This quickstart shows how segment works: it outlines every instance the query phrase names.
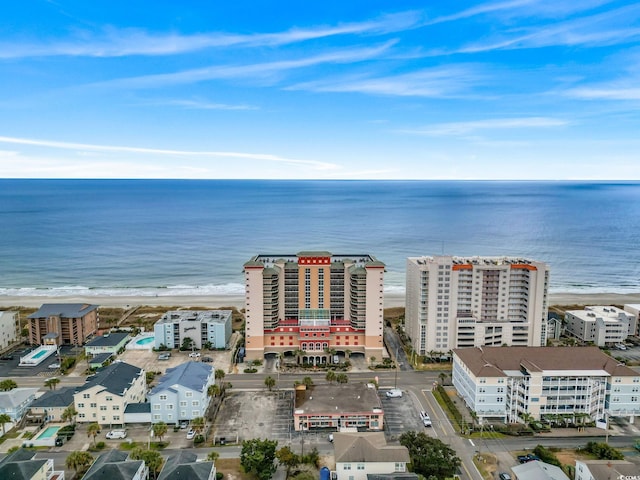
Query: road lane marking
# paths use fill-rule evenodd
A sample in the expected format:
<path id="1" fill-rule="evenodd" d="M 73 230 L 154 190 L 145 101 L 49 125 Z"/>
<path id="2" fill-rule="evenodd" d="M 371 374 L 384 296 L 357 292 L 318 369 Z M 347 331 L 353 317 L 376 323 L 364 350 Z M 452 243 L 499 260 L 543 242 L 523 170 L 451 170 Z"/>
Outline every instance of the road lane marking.
<path id="1" fill-rule="evenodd" d="M 470 444 L 474 447 L 475 447 L 475 444 L 473 443 L 472 439 L 469 438 L 468 440 Z"/>

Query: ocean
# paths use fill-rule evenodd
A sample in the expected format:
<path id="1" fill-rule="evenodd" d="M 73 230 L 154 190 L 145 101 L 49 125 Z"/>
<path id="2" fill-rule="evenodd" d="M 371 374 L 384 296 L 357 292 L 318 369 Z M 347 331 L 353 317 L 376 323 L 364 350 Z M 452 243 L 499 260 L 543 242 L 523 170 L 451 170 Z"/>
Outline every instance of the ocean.
<path id="1" fill-rule="evenodd" d="M 0 180 L 0 295 L 17 296 L 116 295 L 162 296 L 199 295 L 238 295 L 243 293 L 243 263 L 259 252 L 275 256 L 306 250 L 327 250 L 337 254 L 368 253 L 387 264 L 385 287 L 388 293 L 404 293 L 406 257 L 426 255 L 514 255 L 545 261 L 551 265 L 551 292 L 596 293 L 637 293 L 640 289 L 640 182 L 377 181 L 145 180 L 4 180 Z"/>

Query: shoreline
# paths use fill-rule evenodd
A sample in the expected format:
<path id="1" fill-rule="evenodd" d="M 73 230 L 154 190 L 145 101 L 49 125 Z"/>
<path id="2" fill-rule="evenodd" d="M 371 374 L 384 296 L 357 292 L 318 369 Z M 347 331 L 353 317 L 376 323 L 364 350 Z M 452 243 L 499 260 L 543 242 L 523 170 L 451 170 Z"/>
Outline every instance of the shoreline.
<path id="1" fill-rule="evenodd" d="M 4 307 L 38 307 L 46 303 L 81 303 L 93 304 L 105 307 L 115 307 L 126 308 L 136 306 L 145 306 L 208 307 L 212 308 L 229 307 L 244 308 L 244 295 L 213 295 L 131 296 L 79 296 L 0 296 L 0 309 Z M 640 304 L 640 293 L 581 293 L 560 292 L 549 294 L 549 305 L 605 305 Z M 384 308 L 405 307 L 405 295 L 401 293 L 386 293 L 384 297 Z"/>

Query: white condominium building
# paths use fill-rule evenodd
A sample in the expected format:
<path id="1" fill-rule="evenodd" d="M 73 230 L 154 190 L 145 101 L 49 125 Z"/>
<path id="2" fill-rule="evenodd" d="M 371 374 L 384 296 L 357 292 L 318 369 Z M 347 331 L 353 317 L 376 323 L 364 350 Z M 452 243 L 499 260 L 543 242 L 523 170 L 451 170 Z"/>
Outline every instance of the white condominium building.
<path id="1" fill-rule="evenodd" d="M 585 342 L 592 342 L 598 346 L 610 346 L 623 343 L 629 335 L 634 335 L 636 328 L 636 319 L 634 315 L 614 306 L 589 306 L 581 310 L 571 310 L 565 312 L 565 326 L 566 332 Z"/>
<path id="2" fill-rule="evenodd" d="M 626 416 L 632 423 L 635 416 L 640 415 L 640 374 L 594 347 L 477 347 L 477 348 L 454 349 L 452 378 L 455 388 L 471 410 L 475 411 L 479 419 L 488 419 L 511 422 L 552 419 L 573 417 L 576 422 L 581 415 L 593 420 L 600 420 L 610 416 Z"/>
<path id="3" fill-rule="evenodd" d="M 427 355 L 433 352 L 447 352 L 451 349 L 486 345 L 545 346 L 548 310 L 547 297 L 549 277 L 549 267 L 545 263 L 516 257 L 480 257 L 426 256 L 408 258 L 406 276 L 406 304 L 405 325 L 414 349 L 419 355 Z"/>
<path id="4" fill-rule="evenodd" d="M 262 358 L 266 353 L 295 355 L 305 363 L 319 364 L 331 361 L 329 351 L 344 353 L 346 358 L 351 353 L 382 358 L 383 308 L 383 281 L 385 265 L 368 254 L 338 255 L 323 251 L 309 251 L 295 254 L 279 255 L 257 255 L 244 264 L 246 296 L 246 355 L 249 360 Z"/>

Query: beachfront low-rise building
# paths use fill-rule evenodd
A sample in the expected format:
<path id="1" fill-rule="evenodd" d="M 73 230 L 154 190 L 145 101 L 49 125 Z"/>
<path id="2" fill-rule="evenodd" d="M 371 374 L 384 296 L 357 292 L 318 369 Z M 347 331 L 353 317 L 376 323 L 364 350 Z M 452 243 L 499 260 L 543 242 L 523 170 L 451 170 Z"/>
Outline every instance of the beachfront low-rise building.
<path id="1" fill-rule="evenodd" d="M 383 297 L 385 264 L 368 254 L 340 255 L 324 251 L 308 251 L 295 254 L 277 255 L 257 255 L 244 264 L 245 283 L 246 355 L 247 360 L 262 359 L 265 354 L 297 356 L 303 363 L 319 364 L 330 363 L 335 352 L 346 356 L 353 354 L 368 357 L 383 358 Z"/>
<path id="2" fill-rule="evenodd" d="M 406 332 L 416 353 L 425 356 L 433 356 L 436 352 L 445 353 L 454 348 L 509 345 L 520 346 L 546 346 L 547 332 L 549 266 L 543 262 L 517 257 L 461 257 L 443 256 L 411 257 L 407 259 L 406 280 L 406 309 L 405 318 Z"/>
<path id="3" fill-rule="evenodd" d="M 206 348 L 213 349 L 223 349 L 228 346 L 232 333 L 232 310 L 180 310 L 167 312 L 154 324 L 155 348 L 160 349 L 164 347 L 172 349 L 181 347 L 188 337 L 191 341 L 191 347 L 198 349 Z"/>
<path id="4" fill-rule="evenodd" d="M 177 424 L 184 421 L 189 422 L 195 418 L 204 416 L 208 407 L 210 398 L 208 391 L 209 387 L 215 383 L 214 367 L 207 363 L 190 361 L 168 369 L 165 374 L 159 379 L 158 383 L 149 394 L 149 402 L 151 406 L 151 422 L 156 423 L 161 421 L 170 424 Z"/>
<path id="5" fill-rule="evenodd" d="M 89 377 L 84 385 L 77 388 L 74 397 L 75 408 L 78 413 L 77 418 L 78 423 L 92 423 L 96 422 L 102 425 L 124 425 L 124 413 L 128 404 L 135 403 L 141 403 L 145 401 L 147 388 L 145 370 L 124 362 L 118 361 L 97 371 L 93 376 Z"/>
<path id="6" fill-rule="evenodd" d="M 44 422 L 60 422 L 69 421 L 62 418 L 64 411 L 68 408 L 74 405 L 74 399 L 75 387 L 61 387 L 54 390 L 49 390 L 30 404 L 30 415 L 42 418 Z"/>
<path id="7" fill-rule="evenodd" d="M 29 342 L 33 345 L 41 345 L 46 344 L 59 346 L 64 345 L 72 345 L 79 346 L 84 344 L 90 337 L 96 333 L 98 326 L 98 306 L 87 304 L 60 304 L 53 303 L 42 305 L 39 310 L 28 316 Z"/>
<path id="8" fill-rule="evenodd" d="M 411 461 L 407 447 L 400 445 L 388 445 L 383 432 L 355 432 L 351 433 L 334 433 L 334 447 L 336 467 L 335 473 L 337 480 L 369 480 L 372 476 L 376 476 L 408 473 L 407 464 Z M 400 478 L 415 479 L 419 478 L 414 474 L 410 474 L 406 477 Z"/>
<path id="9" fill-rule="evenodd" d="M 565 312 L 564 331 L 583 342 L 590 342 L 600 347 L 618 345 L 623 344 L 626 339 L 629 335 L 633 335 L 636 330 L 636 319 L 634 315 L 614 306 L 588 306 L 581 310 L 569 310 Z"/>
<path id="10" fill-rule="evenodd" d="M 452 378 L 454 386 L 469 408 L 476 413 L 478 418 L 511 423 L 555 418 L 559 415 L 574 418 L 584 417 L 594 421 L 604 419 L 610 416 L 625 416 L 631 423 L 640 412 L 640 374 L 594 347 L 477 347 L 454 350 Z"/>
<path id="11" fill-rule="evenodd" d="M 18 312 L 12 311 L 0 311 L 0 353 L 12 345 L 19 339 L 20 331 L 19 319 Z"/>
<path id="12" fill-rule="evenodd" d="M 640 324 L 640 304 L 625 304 L 622 309 L 633 316 L 635 320 L 636 330 L 631 334 L 636 336 L 639 334 Z"/>
<path id="13" fill-rule="evenodd" d="M 131 339 L 129 333 L 125 332 L 115 332 L 111 333 L 105 333 L 104 335 L 95 337 L 85 344 L 85 353 L 89 358 L 102 354 L 108 354 L 115 355 L 124 350 L 126 345 Z"/>
<path id="14" fill-rule="evenodd" d="M 306 389 L 303 385 L 296 387 L 293 411 L 295 431 L 303 431 L 315 429 L 325 429 L 360 428 L 370 430 L 383 430 L 384 424 L 384 413 L 381 402 L 376 389 L 372 384 L 355 383 L 353 384 L 343 384 L 338 386 L 326 384 L 316 385 Z"/>

